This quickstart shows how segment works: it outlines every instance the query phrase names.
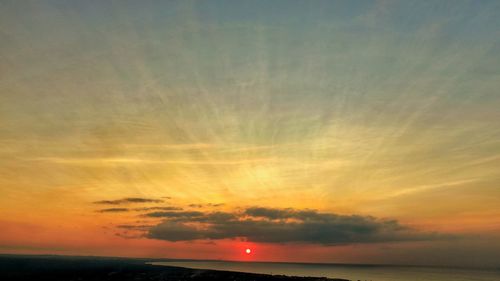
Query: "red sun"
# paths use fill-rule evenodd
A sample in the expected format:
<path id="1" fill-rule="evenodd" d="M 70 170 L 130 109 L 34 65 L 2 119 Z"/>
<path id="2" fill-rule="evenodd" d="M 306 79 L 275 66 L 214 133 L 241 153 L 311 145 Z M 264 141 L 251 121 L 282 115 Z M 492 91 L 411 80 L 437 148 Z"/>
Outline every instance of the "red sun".
<path id="1" fill-rule="evenodd" d="M 247 248 L 245 251 L 245 252 L 247 255 L 251 253 L 252 252 L 250 248 Z"/>

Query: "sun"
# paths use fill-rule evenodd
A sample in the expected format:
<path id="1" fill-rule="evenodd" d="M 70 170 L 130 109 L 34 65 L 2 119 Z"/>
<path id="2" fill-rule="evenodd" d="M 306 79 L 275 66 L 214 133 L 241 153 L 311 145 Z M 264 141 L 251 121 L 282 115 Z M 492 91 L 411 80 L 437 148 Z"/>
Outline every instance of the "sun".
<path id="1" fill-rule="evenodd" d="M 252 252 L 251 249 L 247 248 L 245 251 L 246 254 L 250 254 Z"/>

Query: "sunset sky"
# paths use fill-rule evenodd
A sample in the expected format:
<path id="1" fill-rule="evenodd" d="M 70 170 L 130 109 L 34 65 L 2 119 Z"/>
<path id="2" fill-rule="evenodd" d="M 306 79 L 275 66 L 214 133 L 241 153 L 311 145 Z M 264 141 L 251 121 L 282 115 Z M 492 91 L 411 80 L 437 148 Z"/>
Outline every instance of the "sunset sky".
<path id="1" fill-rule="evenodd" d="M 421 264 L 500 267 L 500 1 L 4 1 L 0 3 L 0 253 L 87 255 L 274 261 Z"/>

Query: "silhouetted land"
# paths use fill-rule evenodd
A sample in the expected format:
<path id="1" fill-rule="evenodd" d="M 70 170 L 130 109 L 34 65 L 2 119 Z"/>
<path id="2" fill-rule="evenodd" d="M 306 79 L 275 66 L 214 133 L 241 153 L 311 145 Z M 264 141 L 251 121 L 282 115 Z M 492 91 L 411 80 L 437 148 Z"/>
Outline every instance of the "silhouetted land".
<path id="1" fill-rule="evenodd" d="M 335 279 L 311 277 L 298 277 L 222 271 L 191 269 L 176 267 L 152 265 L 146 263 L 155 260 L 143 259 L 85 257 L 43 256 L 15 256 L 5 255 L 0 257 L 0 280 L 13 281 L 27 280 L 32 281 L 59 281 L 105 281 L 109 280 L 124 281 L 158 280 L 179 281 L 185 281 L 189 280 L 198 281 L 255 281 L 259 280 L 268 281 L 347 281 L 343 279 Z"/>

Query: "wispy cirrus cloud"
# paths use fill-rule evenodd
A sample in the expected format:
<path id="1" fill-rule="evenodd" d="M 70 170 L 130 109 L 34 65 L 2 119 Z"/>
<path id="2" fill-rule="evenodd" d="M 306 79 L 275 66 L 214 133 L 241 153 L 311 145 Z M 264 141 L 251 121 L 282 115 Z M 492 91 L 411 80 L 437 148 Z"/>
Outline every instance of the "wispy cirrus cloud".
<path id="1" fill-rule="evenodd" d="M 202 166 L 206 165 L 211 166 L 234 166 L 261 163 L 276 163 L 284 161 L 274 157 L 258 157 L 250 159 L 220 159 L 208 160 L 186 159 L 160 159 L 153 157 L 146 158 L 144 157 L 86 157 L 82 158 L 78 157 L 38 157 L 27 159 L 27 160 L 32 161 L 49 163 L 61 165 L 68 165 L 98 167 L 109 165 L 184 165 L 188 166 L 192 165 L 195 166 L 199 165 Z"/>
<path id="2" fill-rule="evenodd" d="M 216 144 L 206 143 L 187 143 L 165 144 L 160 143 L 156 144 L 143 144 L 140 143 L 136 144 L 126 144 L 125 147 L 130 148 L 135 148 L 141 150 L 145 149 L 158 150 L 172 150 L 176 151 L 178 150 L 182 151 L 199 150 L 212 149 L 216 148 Z"/>

